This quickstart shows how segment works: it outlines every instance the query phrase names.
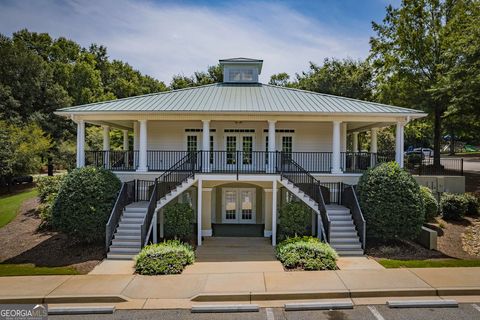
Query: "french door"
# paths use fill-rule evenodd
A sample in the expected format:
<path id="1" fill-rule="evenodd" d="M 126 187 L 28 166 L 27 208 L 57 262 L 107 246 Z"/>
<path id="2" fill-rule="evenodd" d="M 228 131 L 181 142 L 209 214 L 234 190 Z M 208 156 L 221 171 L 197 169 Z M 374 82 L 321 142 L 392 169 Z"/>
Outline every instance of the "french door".
<path id="1" fill-rule="evenodd" d="M 223 188 L 222 197 L 222 223 L 256 223 L 255 200 L 256 197 L 255 188 Z"/>
<path id="2" fill-rule="evenodd" d="M 225 136 L 226 163 L 226 165 L 232 170 L 238 166 L 239 170 L 243 170 L 252 168 L 253 163 L 253 156 L 254 136 L 251 134 L 247 134 L 243 133 L 239 134 L 230 134 L 230 133 Z"/>

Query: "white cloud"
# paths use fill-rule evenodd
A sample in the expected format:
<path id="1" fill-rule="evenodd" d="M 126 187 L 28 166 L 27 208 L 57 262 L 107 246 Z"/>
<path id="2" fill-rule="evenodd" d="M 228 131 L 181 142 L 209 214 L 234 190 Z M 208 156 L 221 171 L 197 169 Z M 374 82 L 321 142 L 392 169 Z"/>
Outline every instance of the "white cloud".
<path id="1" fill-rule="evenodd" d="M 267 82 L 271 74 L 285 71 L 291 75 L 306 69 L 309 61 L 322 62 L 325 57 L 365 57 L 368 52 L 368 35 L 349 35 L 324 25 L 320 22 L 307 17 L 282 5 L 263 2 L 246 2 L 238 4 L 211 8 L 199 6 L 166 4 L 128 0 L 86 1 L 33 1 L 0 2 L 0 32 L 8 35 L 17 30 L 26 27 L 32 31 L 47 32 L 54 36 L 65 36 L 86 46 L 93 42 L 107 46 L 110 57 L 123 60 L 130 63 L 133 67 L 168 83 L 174 74 L 182 73 L 188 75 L 198 70 L 206 70 L 207 66 L 216 64 L 219 58 L 240 57 L 248 57 L 265 59 L 261 80 Z"/>

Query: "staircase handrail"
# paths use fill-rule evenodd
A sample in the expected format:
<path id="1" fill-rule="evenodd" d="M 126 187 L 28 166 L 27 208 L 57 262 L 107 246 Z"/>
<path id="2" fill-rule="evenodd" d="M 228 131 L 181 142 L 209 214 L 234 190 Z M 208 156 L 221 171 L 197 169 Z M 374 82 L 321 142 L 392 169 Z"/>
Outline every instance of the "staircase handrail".
<path id="1" fill-rule="evenodd" d="M 355 190 L 352 185 L 346 185 L 342 193 L 342 205 L 350 209 L 355 226 L 358 231 L 360 240 L 363 248 L 365 251 L 366 241 L 366 221 L 361 210 Z"/>
<path id="2" fill-rule="evenodd" d="M 135 180 L 122 183 L 122 185 L 117 197 L 109 218 L 106 224 L 105 229 L 106 238 L 105 247 L 106 251 L 108 251 L 111 242 L 113 238 L 114 233 L 119 223 L 122 214 L 126 206 L 131 203 L 135 201 Z"/>
<path id="3" fill-rule="evenodd" d="M 143 222 L 141 226 L 141 249 L 145 246 L 151 234 L 153 227 L 153 223 L 157 223 L 153 219 L 157 205 L 157 202 L 164 197 L 179 185 L 195 175 L 195 172 L 202 168 L 197 168 L 198 151 L 196 152 L 190 152 L 164 172 L 164 173 L 155 179 L 154 187 L 151 194 L 146 214 Z M 183 171 L 182 166 L 186 166 Z"/>
<path id="4" fill-rule="evenodd" d="M 280 157 L 277 157 L 277 172 L 279 172 L 281 177 L 285 178 L 291 182 L 303 192 L 316 202 L 318 206 L 322 223 L 321 231 L 324 238 L 328 243 L 330 240 L 330 229 L 331 221 L 326 212 L 326 207 L 322 192 L 322 188 L 326 188 L 320 185 L 320 181 L 312 175 L 300 165 L 292 159 L 292 158 L 288 153 L 280 152 Z M 290 170 L 286 171 L 285 168 L 286 160 L 289 165 L 293 166 L 295 170 L 293 171 Z M 300 176 L 300 181 L 294 179 L 294 176 Z M 279 160 L 281 164 L 278 164 Z"/>

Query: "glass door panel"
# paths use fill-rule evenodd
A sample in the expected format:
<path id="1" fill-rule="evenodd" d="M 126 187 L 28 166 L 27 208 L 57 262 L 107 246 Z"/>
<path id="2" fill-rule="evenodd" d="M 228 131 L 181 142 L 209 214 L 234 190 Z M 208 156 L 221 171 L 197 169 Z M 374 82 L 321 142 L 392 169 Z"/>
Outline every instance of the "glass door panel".
<path id="1" fill-rule="evenodd" d="M 235 165 L 236 163 L 237 140 L 237 135 L 229 135 L 231 136 L 226 136 L 226 161 L 227 165 Z"/>
<path id="2" fill-rule="evenodd" d="M 242 164 L 245 165 L 251 165 L 252 163 L 253 140 L 253 136 L 243 136 L 242 139 Z"/>
<path id="3" fill-rule="evenodd" d="M 238 222 L 237 215 L 237 192 L 234 190 L 226 190 L 224 196 L 224 214 L 223 218 L 224 222 L 229 223 L 234 223 Z"/>
<path id="4" fill-rule="evenodd" d="M 255 192 L 251 190 L 249 190 L 243 189 L 239 191 L 240 193 L 240 222 L 247 223 L 251 223 L 255 222 L 254 219 L 255 218 L 254 213 L 254 199 L 253 199 Z"/>

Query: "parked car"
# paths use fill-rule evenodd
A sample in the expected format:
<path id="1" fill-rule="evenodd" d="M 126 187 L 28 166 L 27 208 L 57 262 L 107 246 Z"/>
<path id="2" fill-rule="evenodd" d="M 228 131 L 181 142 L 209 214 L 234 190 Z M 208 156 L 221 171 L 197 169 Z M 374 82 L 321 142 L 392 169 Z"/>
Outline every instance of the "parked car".
<path id="1" fill-rule="evenodd" d="M 422 154 L 422 159 L 424 158 L 428 158 L 433 157 L 434 153 L 434 152 L 432 149 L 428 148 L 416 148 L 408 150 L 405 153 L 407 156 L 415 154 Z"/>

